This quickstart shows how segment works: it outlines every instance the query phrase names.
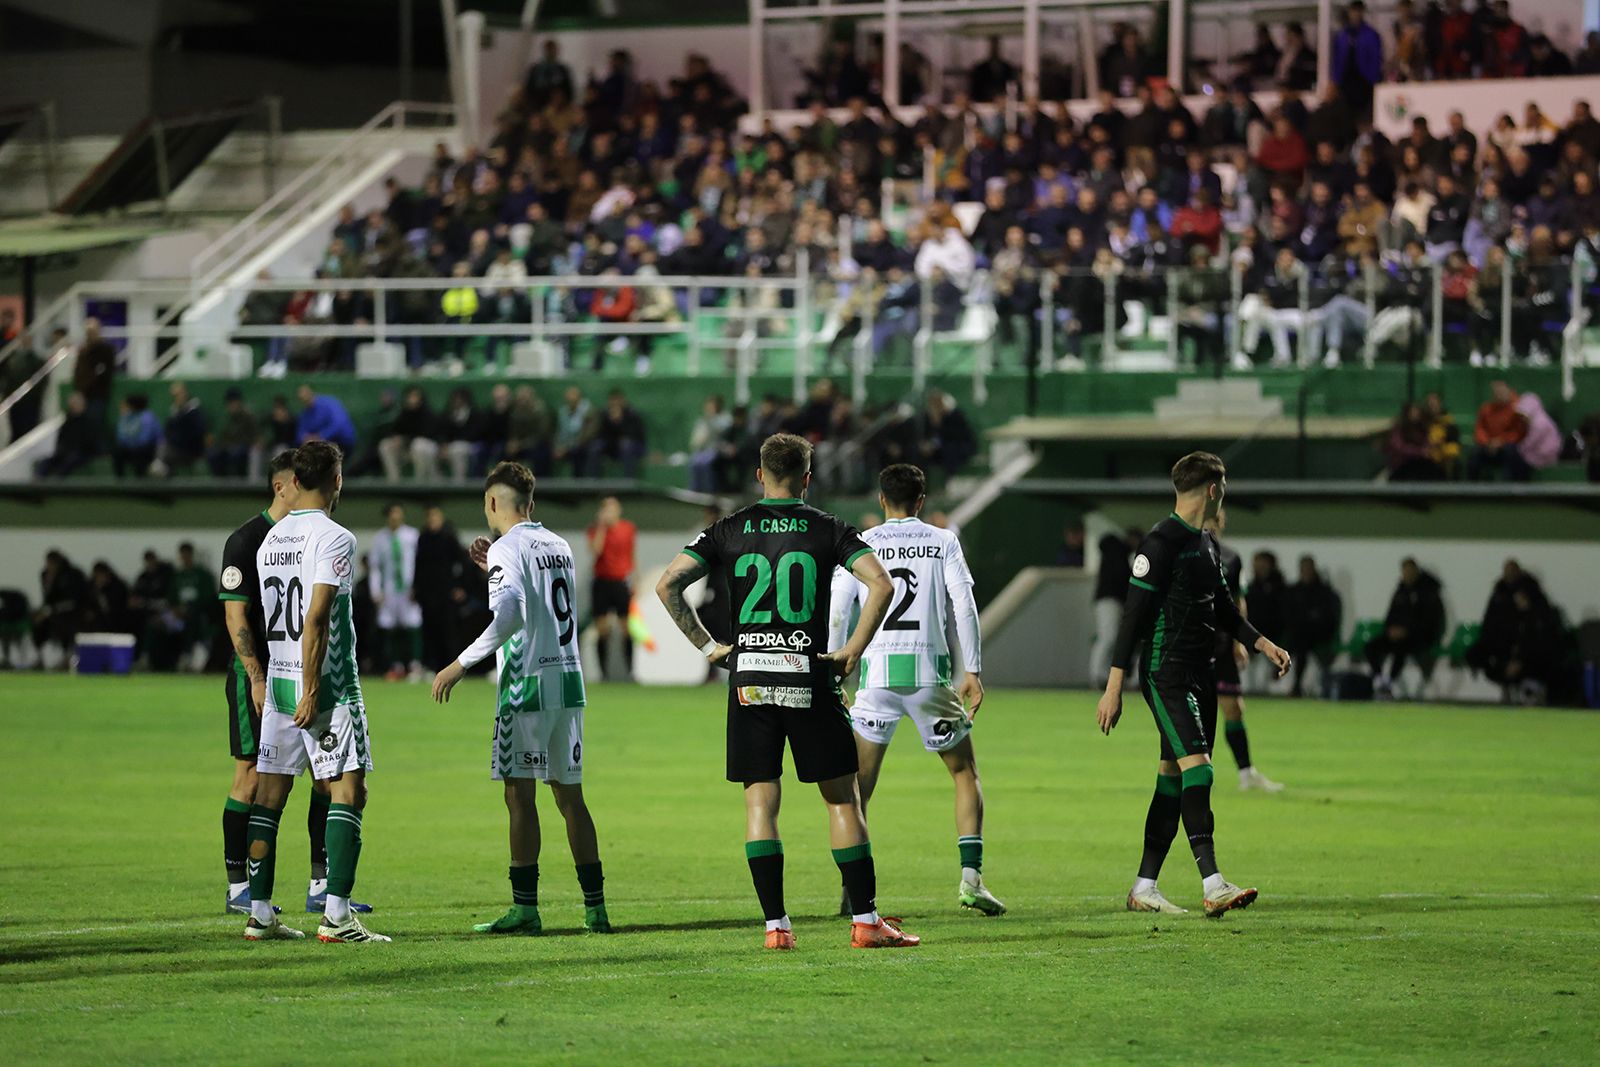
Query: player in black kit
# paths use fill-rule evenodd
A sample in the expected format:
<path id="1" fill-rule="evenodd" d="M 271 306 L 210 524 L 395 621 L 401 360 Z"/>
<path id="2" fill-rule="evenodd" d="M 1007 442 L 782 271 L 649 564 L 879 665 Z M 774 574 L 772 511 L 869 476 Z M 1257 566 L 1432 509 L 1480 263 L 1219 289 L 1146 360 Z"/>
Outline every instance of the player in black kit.
<path id="1" fill-rule="evenodd" d="M 727 778 L 743 785 L 747 820 L 746 856 L 766 922 L 766 948 L 788 950 L 796 944 L 783 898 L 783 852 L 777 826 L 784 747 L 787 740 L 800 781 L 817 783 L 830 813 L 830 843 L 852 906 L 852 946 L 863 948 L 914 946 L 920 941 L 875 911 L 876 879 L 867 827 L 858 801 L 856 741 L 839 686 L 840 678 L 853 670 L 887 613 L 894 586 L 885 569 L 853 527 L 803 502 L 811 474 L 811 444 L 792 434 L 774 434 L 762 444 L 757 478 L 765 492 L 762 500 L 712 524 L 674 559 L 656 589 L 678 627 L 712 665 L 725 662 L 730 674 L 727 720 Z M 867 598 L 854 632 L 842 649 L 827 651 L 832 574 L 842 566 L 867 586 Z M 707 574 L 727 576 L 733 643 L 721 645 L 711 637 L 683 593 Z"/>
<path id="2" fill-rule="evenodd" d="M 1245 725 L 1241 673 L 1249 652 L 1229 634 L 1218 631 L 1215 658 L 1217 681 L 1217 698 L 1222 717 L 1224 737 L 1237 764 L 1241 791 L 1255 789 L 1271 793 L 1282 792 L 1283 785 L 1266 777 L 1253 765 L 1247 731 Z M 1203 525 L 1217 543 L 1219 558 L 1228 587 L 1242 616 L 1248 617 L 1248 606 L 1243 596 L 1241 556 L 1221 541 L 1227 525 L 1226 509 L 1219 509 L 1217 514 Z"/>
<path id="3" fill-rule="evenodd" d="M 236 529 L 224 544 L 218 596 L 223 603 L 226 628 L 235 653 L 226 680 L 231 755 L 235 761 L 233 780 L 223 814 L 224 858 L 229 883 L 225 912 L 249 915 L 251 908 L 247 870 L 250 812 L 257 788 L 256 766 L 266 679 L 266 625 L 256 564 L 258 550 L 272 527 L 294 507 L 294 449 L 279 452 L 269 463 L 269 481 L 273 496 L 270 506 Z M 311 880 L 308 888 L 307 911 L 321 913 L 326 893 L 326 825 L 330 804 L 326 785 L 314 782 L 307 821 L 311 852 Z M 370 913 L 371 905 L 352 902 L 351 909 Z"/>
<path id="4" fill-rule="evenodd" d="M 1196 451 L 1175 463 L 1171 477 L 1177 496 L 1173 513 L 1149 531 L 1133 561 L 1128 594 L 1106 687 L 1097 709 L 1099 727 L 1108 735 L 1120 719 L 1124 676 L 1138 642 L 1143 652 L 1143 692 L 1159 727 L 1160 757 L 1156 789 L 1147 814 L 1144 850 L 1138 875 L 1126 901 L 1129 911 L 1183 912 L 1159 893 L 1156 880 L 1181 818 L 1203 881 L 1203 907 L 1208 918 L 1253 903 L 1258 890 L 1232 885 L 1219 873 L 1214 855 L 1210 749 L 1217 716 L 1215 655 L 1218 628 L 1248 648 L 1268 656 L 1281 676 L 1289 670 L 1290 655 L 1254 629 L 1238 612 L 1221 566 L 1215 539 L 1201 528 L 1221 507 L 1226 489 L 1226 469 L 1219 456 Z"/>

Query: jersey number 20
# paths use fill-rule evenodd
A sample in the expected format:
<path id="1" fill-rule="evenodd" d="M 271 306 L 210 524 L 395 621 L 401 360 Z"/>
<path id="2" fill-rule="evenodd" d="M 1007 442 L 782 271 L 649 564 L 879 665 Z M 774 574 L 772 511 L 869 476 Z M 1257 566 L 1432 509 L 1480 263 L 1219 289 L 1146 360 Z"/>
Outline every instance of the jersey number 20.
<path id="1" fill-rule="evenodd" d="M 773 623 L 772 610 L 761 606 L 776 585 L 776 611 L 785 623 L 804 624 L 810 621 L 814 613 L 817 581 L 816 563 L 810 554 L 802 551 L 787 552 L 777 560 L 776 567 L 762 554 L 747 553 L 739 557 L 734 566 L 734 576 L 741 579 L 754 570 L 754 581 L 740 609 L 739 623 L 760 625 Z M 799 571 L 799 602 L 797 606 L 793 574 L 797 567 Z"/>
<path id="2" fill-rule="evenodd" d="M 291 578 L 287 583 L 275 576 L 265 579 L 263 586 L 273 593 L 267 624 L 267 640 L 300 640 L 302 636 L 305 606 L 303 586 L 299 577 Z M 278 629 L 280 620 L 286 629 Z"/>

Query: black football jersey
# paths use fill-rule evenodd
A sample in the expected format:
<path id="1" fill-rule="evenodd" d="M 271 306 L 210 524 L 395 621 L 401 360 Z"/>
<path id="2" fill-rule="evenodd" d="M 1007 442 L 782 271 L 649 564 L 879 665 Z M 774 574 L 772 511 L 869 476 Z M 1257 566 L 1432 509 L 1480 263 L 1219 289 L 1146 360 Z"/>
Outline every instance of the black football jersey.
<path id="1" fill-rule="evenodd" d="M 853 526 L 798 499 L 766 499 L 728 516 L 706 529 L 683 551 L 726 578 L 732 635 L 730 643 L 740 650 L 768 650 L 816 655 L 827 651 L 831 582 L 835 567 L 849 568 L 863 555 L 872 551 Z"/>
<path id="2" fill-rule="evenodd" d="M 245 602 L 248 621 L 256 649 L 264 659 L 267 645 L 264 609 L 261 601 L 257 567 L 257 553 L 274 523 L 266 511 L 262 511 L 235 530 L 225 544 L 222 557 L 222 568 L 219 578 L 219 599 Z"/>

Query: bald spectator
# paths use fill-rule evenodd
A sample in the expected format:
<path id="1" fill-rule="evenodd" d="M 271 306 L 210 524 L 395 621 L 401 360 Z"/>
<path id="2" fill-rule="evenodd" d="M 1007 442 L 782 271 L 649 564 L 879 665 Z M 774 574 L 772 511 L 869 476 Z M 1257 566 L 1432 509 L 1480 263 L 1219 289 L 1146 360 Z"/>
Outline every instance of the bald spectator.
<path id="1" fill-rule="evenodd" d="M 1527 425 L 1517 408 L 1518 395 L 1504 380 L 1491 383 L 1491 398 L 1479 407 L 1474 432 L 1475 446 L 1468 459 L 1468 477 L 1474 481 L 1483 480 L 1497 470 L 1513 481 L 1525 481 L 1531 476 L 1529 467 L 1517 447 L 1527 433 Z"/>

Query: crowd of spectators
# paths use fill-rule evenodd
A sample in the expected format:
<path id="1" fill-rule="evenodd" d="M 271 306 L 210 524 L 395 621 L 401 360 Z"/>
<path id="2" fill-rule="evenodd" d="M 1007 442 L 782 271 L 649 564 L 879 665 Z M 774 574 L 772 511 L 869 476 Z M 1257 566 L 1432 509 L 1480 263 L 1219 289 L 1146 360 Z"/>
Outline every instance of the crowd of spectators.
<path id="1" fill-rule="evenodd" d="M 1576 458 L 1584 448 L 1582 433 L 1564 435 L 1535 392 L 1518 393 L 1503 380 L 1491 383 L 1491 396 L 1478 408 L 1470 440 L 1464 441 L 1460 430 L 1438 391 L 1427 393 L 1422 402 L 1403 405 L 1384 441 L 1387 477 L 1392 482 L 1438 482 L 1464 478 L 1473 482 L 1501 480 L 1524 482 L 1564 458 Z"/>

